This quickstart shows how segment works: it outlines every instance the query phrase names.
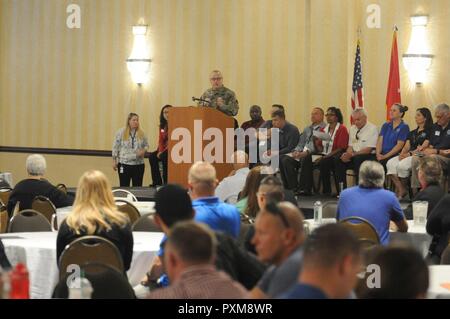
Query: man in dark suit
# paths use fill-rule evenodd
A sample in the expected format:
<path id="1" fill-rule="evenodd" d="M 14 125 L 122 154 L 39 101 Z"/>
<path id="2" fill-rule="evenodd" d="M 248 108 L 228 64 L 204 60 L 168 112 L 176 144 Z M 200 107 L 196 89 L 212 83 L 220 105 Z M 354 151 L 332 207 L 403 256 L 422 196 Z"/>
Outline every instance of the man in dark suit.
<path id="1" fill-rule="evenodd" d="M 442 169 L 440 163 L 438 159 L 434 157 L 425 157 L 420 160 L 418 174 L 418 178 L 422 189 L 412 200 L 412 202 L 417 201 L 427 201 L 428 205 L 427 218 L 430 214 L 430 213 L 436 205 L 443 197 L 445 194 L 443 188 L 439 185 L 442 173 Z M 412 203 L 404 210 L 405 216 L 408 219 L 413 219 L 413 212 Z"/>

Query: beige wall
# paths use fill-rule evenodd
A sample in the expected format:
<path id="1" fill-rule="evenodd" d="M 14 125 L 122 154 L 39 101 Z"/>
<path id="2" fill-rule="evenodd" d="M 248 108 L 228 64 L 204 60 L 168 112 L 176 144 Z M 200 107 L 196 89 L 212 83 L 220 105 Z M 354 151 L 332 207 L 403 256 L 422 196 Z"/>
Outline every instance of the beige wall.
<path id="1" fill-rule="evenodd" d="M 261 104 L 266 118 L 272 102 L 286 104 L 289 119 L 303 128 L 307 122 L 310 106 L 340 106 L 348 115 L 357 27 L 361 26 L 362 53 L 365 100 L 372 122 L 380 125 L 383 121 L 393 24 L 399 27 L 399 54 L 406 52 L 411 28 L 408 16 L 422 12 L 430 15 L 429 31 L 431 50 L 435 56 L 430 74 L 430 82 L 419 88 L 410 86 L 406 71 L 400 63 L 403 102 L 413 108 L 450 100 L 449 56 L 450 48 L 450 6 L 447 0 L 163 0 L 0 0 L 0 135 L 0 145 L 92 149 L 110 149 L 114 132 L 124 124 L 126 114 L 133 110 L 141 115 L 141 124 L 149 136 L 152 147 L 156 146 L 157 123 L 160 107 L 165 104 L 190 105 L 192 95 L 199 96 L 209 85 L 208 76 L 210 70 L 217 68 L 223 71 L 226 85 L 236 91 L 241 107 L 238 121 L 247 120 L 250 104 Z M 153 63 L 150 82 L 141 88 L 131 82 L 125 61 L 131 52 L 132 42 L 131 26 L 142 19 L 149 24 Z M 66 26 L 66 6 L 70 3 L 80 4 L 82 12 L 82 28 L 70 31 Z M 374 2 L 381 6 L 381 29 L 368 29 L 366 25 L 366 6 Z M 8 170 L 4 165 L 14 161 L 15 156 L 0 152 L 0 170 Z M 64 173 L 71 180 L 76 180 L 84 166 Z M 409 112 L 405 120 L 413 124 L 414 112 Z M 82 162 L 90 163 L 93 157 L 80 158 Z M 108 159 L 99 159 L 91 163 L 107 163 Z M 63 163 L 77 162 L 62 156 Z"/>

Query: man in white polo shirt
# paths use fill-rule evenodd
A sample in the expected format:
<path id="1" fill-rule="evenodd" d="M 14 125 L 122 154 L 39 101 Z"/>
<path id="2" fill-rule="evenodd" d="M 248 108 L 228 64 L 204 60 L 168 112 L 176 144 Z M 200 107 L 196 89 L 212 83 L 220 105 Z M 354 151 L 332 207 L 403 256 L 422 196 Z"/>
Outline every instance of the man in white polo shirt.
<path id="1" fill-rule="evenodd" d="M 346 188 L 346 169 L 353 169 L 358 180 L 359 170 L 362 163 L 367 160 L 376 160 L 375 152 L 378 136 L 378 130 L 375 125 L 367 121 L 367 114 L 365 110 L 361 108 L 357 108 L 352 113 L 353 124 L 350 129 L 348 148 L 345 153 L 343 153 L 341 157 L 335 160 L 335 172 L 338 183 L 343 183 L 344 188 Z"/>
<path id="2" fill-rule="evenodd" d="M 247 176 L 249 172 L 249 163 L 247 154 L 243 150 L 239 150 L 234 152 L 232 156 L 233 170 L 228 177 L 224 178 L 215 189 L 215 196 L 219 197 L 223 201 L 230 204 L 234 204 L 237 202 L 238 196 L 244 187 Z"/>

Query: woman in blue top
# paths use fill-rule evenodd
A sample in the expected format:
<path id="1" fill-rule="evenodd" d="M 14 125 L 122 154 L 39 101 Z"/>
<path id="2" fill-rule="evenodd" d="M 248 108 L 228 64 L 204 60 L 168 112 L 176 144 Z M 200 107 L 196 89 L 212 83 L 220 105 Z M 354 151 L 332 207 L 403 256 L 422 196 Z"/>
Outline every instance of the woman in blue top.
<path id="1" fill-rule="evenodd" d="M 401 120 L 408 109 L 408 107 L 397 103 L 390 108 L 390 116 L 391 120 L 383 124 L 378 140 L 376 150 L 376 158 L 383 166 L 386 172 L 386 163 L 392 158 L 398 155 L 402 149 L 409 134 L 409 126 Z"/>

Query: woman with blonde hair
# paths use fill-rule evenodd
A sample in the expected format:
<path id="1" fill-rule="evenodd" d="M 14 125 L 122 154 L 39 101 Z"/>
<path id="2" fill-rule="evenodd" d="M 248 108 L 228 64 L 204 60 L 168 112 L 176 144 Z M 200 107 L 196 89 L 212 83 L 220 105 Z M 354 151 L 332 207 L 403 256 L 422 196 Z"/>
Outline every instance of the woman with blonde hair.
<path id="1" fill-rule="evenodd" d="M 76 239 L 83 236 L 92 235 L 103 237 L 114 243 L 119 250 L 121 254 L 125 270 L 128 270 L 130 266 L 133 252 L 133 238 L 130 224 L 128 216 L 118 211 L 115 204 L 109 181 L 102 172 L 95 170 L 91 170 L 84 173 L 81 177 L 78 184 L 73 210 L 61 224 L 58 232 L 57 241 L 57 261 L 66 246 Z"/>
<path id="2" fill-rule="evenodd" d="M 145 168 L 144 161 L 145 153 L 149 146 L 147 138 L 144 133 L 139 124 L 139 116 L 135 113 L 129 113 L 125 127 L 120 129 L 116 134 L 113 146 L 112 154 L 113 160 L 113 169 L 118 170 L 120 183 L 121 187 L 125 186 L 126 187 L 130 186 L 131 179 L 133 187 L 138 186 L 142 186 L 143 177 Z"/>

